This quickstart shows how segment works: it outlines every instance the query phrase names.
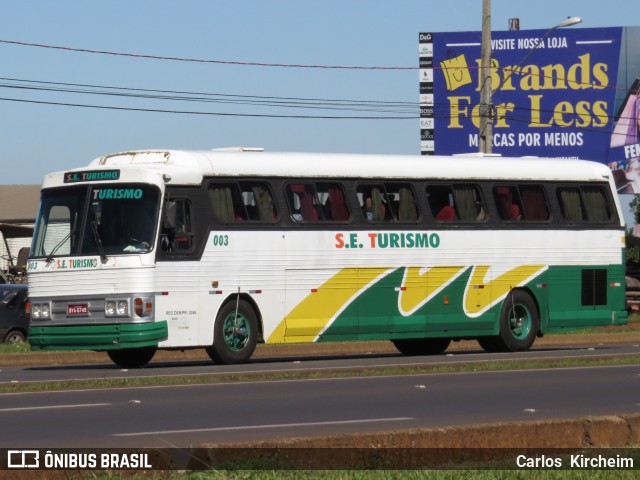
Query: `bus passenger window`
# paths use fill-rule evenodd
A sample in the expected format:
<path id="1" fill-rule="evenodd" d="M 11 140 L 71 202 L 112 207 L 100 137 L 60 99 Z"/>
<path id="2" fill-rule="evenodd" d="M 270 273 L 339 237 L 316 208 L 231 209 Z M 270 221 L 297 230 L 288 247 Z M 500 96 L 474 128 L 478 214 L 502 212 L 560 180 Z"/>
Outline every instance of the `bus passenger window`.
<path id="1" fill-rule="evenodd" d="M 317 197 L 322 205 L 322 214 L 325 221 L 332 221 L 345 222 L 350 220 L 351 216 L 342 185 L 337 183 L 329 183 L 319 182 L 315 184 Z"/>
<path id="2" fill-rule="evenodd" d="M 546 221 L 550 219 L 550 210 L 547 203 L 545 191 L 542 186 L 534 185 L 520 185 L 520 191 L 522 199 L 522 205 L 525 212 L 526 218 L 529 221 Z"/>
<path id="3" fill-rule="evenodd" d="M 363 184 L 358 186 L 357 193 L 363 215 L 367 221 L 374 223 L 381 222 L 397 222 L 416 223 L 420 217 L 420 210 L 415 196 L 413 187 L 408 183 L 385 183 L 378 184 Z"/>
<path id="4" fill-rule="evenodd" d="M 457 217 L 454 205 L 454 201 L 452 187 L 449 185 L 429 185 L 427 188 L 427 194 L 429 206 L 434 219 L 439 222 L 451 222 L 456 221 Z"/>
<path id="5" fill-rule="evenodd" d="M 427 186 L 427 194 L 430 207 L 436 221 L 447 222 L 483 222 L 487 220 L 487 216 L 482 195 L 479 185 L 467 183 L 451 184 L 433 183 Z"/>
<path id="6" fill-rule="evenodd" d="M 251 221 L 274 223 L 278 218 L 277 212 L 269 184 L 265 182 L 240 182 L 241 197 L 240 197 L 246 213 L 246 220 Z"/>
<path id="7" fill-rule="evenodd" d="M 322 207 L 317 195 L 313 184 L 290 184 L 286 186 L 286 195 L 291 219 L 296 222 L 317 222 L 324 219 Z"/>
<path id="8" fill-rule="evenodd" d="M 613 217 L 613 208 L 610 204 L 604 188 L 598 185 L 580 185 L 580 186 L 558 187 L 557 194 L 560 205 L 563 218 L 570 223 L 602 223 L 611 221 Z"/>
<path id="9" fill-rule="evenodd" d="M 360 185 L 357 190 L 360 204 L 363 214 L 366 220 L 372 223 L 375 223 L 384 221 L 388 214 L 388 210 L 386 200 L 386 193 L 383 185 Z"/>
<path id="10" fill-rule="evenodd" d="M 514 186 L 500 186 L 494 188 L 494 198 L 499 215 L 502 220 L 509 221 L 517 221 L 525 219 L 520 205 L 521 203 L 518 188 Z"/>
<path id="11" fill-rule="evenodd" d="M 585 200 L 587 211 L 588 220 L 592 222 L 606 222 L 612 219 L 612 209 L 608 202 L 605 190 L 599 186 L 585 186 L 581 188 L 581 192 Z"/>
<path id="12" fill-rule="evenodd" d="M 577 223 L 586 218 L 581 200 L 579 189 L 578 187 L 562 187 L 557 189 L 557 194 L 560 205 L 563 218 L 570 223 Z"/>
<path id="13" fill-rule="evenodd" d="M 227 224 L 247 220 L 248 216 L 244 203 L 243 203 L 239 185 L 234 183 L 212 183 L 209 187 L 209 197 L 215 217 L 220 223 Z"/>
<path id="14" fill-rule="evenodd" d="M 550 210 L 545 191 L 542 185 L 534 185 L 520 184 L 511 186 L 499 186 L 494 189 L 494 197 L 497 209 L 501 219 L 508 221 L 545 222 L 550 221 Z"/>

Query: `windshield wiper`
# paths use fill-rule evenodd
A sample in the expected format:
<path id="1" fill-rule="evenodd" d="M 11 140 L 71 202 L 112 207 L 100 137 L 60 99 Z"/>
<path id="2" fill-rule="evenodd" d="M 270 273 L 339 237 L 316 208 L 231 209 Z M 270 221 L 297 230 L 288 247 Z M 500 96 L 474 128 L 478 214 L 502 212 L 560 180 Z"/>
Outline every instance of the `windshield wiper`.
<path id="1" fill-rule="evenodd" d="M 52 261 L 55 254 L 60 247 L 75 233 L 77 221 L 77 213 L 76 211 L 74 218 L 73 224 L 71 229 L 69 233 L 52 249 L 50 253 L 46 258 L 46 265 L 48 266 Z"/>
<path id="2" fill-rule="evenodd" d="M 50 253 L 46 258 L 46 265 L 48 266 L 52 261 L 54 256 L 57 251 L 74 233 L 73 229 L 54 247 Z"/>
<path id="3" fill-rule="evenodd" d="M 97 244 L 101 261 L 102 264 L 106 263 L 108 259 L 105 254 L 100 235 L 98 231 L 97 221 L 94 218 L 90 223 L 96 244 Z"/>

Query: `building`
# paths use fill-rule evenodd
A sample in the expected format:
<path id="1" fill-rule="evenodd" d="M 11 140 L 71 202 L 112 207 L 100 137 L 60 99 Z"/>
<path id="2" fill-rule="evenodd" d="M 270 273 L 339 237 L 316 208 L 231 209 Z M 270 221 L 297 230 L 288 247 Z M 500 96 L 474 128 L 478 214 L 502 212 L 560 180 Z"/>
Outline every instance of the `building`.
<path id="1" fill-rule="evenodd" d="M 40 184 L 36 185 L 0 185 L 0 231 L 4 230 L 4 234 L 0 233 L 1 238 L 0 245 L 0 268 L 1 272 L 7 272 L 9 268 L 16 265 L 18 253 L 22 247 L 30 247 L 31 239 L 28 229 L 14 228 L 15 227 L 33 227 L 38 209 L 40 194 Z"/>

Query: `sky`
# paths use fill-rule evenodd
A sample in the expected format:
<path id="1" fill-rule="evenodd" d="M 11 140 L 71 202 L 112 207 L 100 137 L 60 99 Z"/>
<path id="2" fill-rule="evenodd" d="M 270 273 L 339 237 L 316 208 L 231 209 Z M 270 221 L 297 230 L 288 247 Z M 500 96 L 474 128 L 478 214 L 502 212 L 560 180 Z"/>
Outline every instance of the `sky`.
<path id="1" fill-rule="evenodd" d="M 418 107 L 418 33 L 481 30 L 482 0 L 319 0 L 116 0 L 101 2 L 74 0 L 3 0 L 0 4 L 0 164 L 4 167 L 0 184 L 39 184 L 46 173 L 83 166 L 103 154 L 136 149 L 206 149 L 239 146 L 260 147 L 273 151 L 420 154 Z M 508 18 L 520 18 L 520 29 L 549 29 L 571 15 L 582 17 L 581 28 L 640 25 L 637 1 L 591 2 L 580 0 L 492 1 L 492 30 L 508 30 Z M 385 68 L 316 68 L 312 66 L 379 67 Z M 167 57 L 207 61 L 169 60 L 139 56 Z M 117 55 L 76 51 L 85 50 L 134 55 Z M 364 118 L 307 118 L 322 117 L 368 117 Z M 95 96 L 88 91 L 110 93 Z M 301 108 L 311 102 L 315 108 Z M 189 100 L 175 100 L 178 95 Z"/>

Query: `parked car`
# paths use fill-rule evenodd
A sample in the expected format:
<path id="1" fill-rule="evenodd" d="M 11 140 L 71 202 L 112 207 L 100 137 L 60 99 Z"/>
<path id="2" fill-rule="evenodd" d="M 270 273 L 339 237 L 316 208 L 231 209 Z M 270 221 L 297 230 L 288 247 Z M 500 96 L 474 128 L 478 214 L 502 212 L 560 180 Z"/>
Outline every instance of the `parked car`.
<path id="1" fill-rule="evenodd" d="M 27 302 L 28 294 L 27 285 L 21 284 L 0 284 L 0 341 L 7 343 L 17 343 L 26 341 L 28 331 L 28 321 L 25 310 Z"/>

